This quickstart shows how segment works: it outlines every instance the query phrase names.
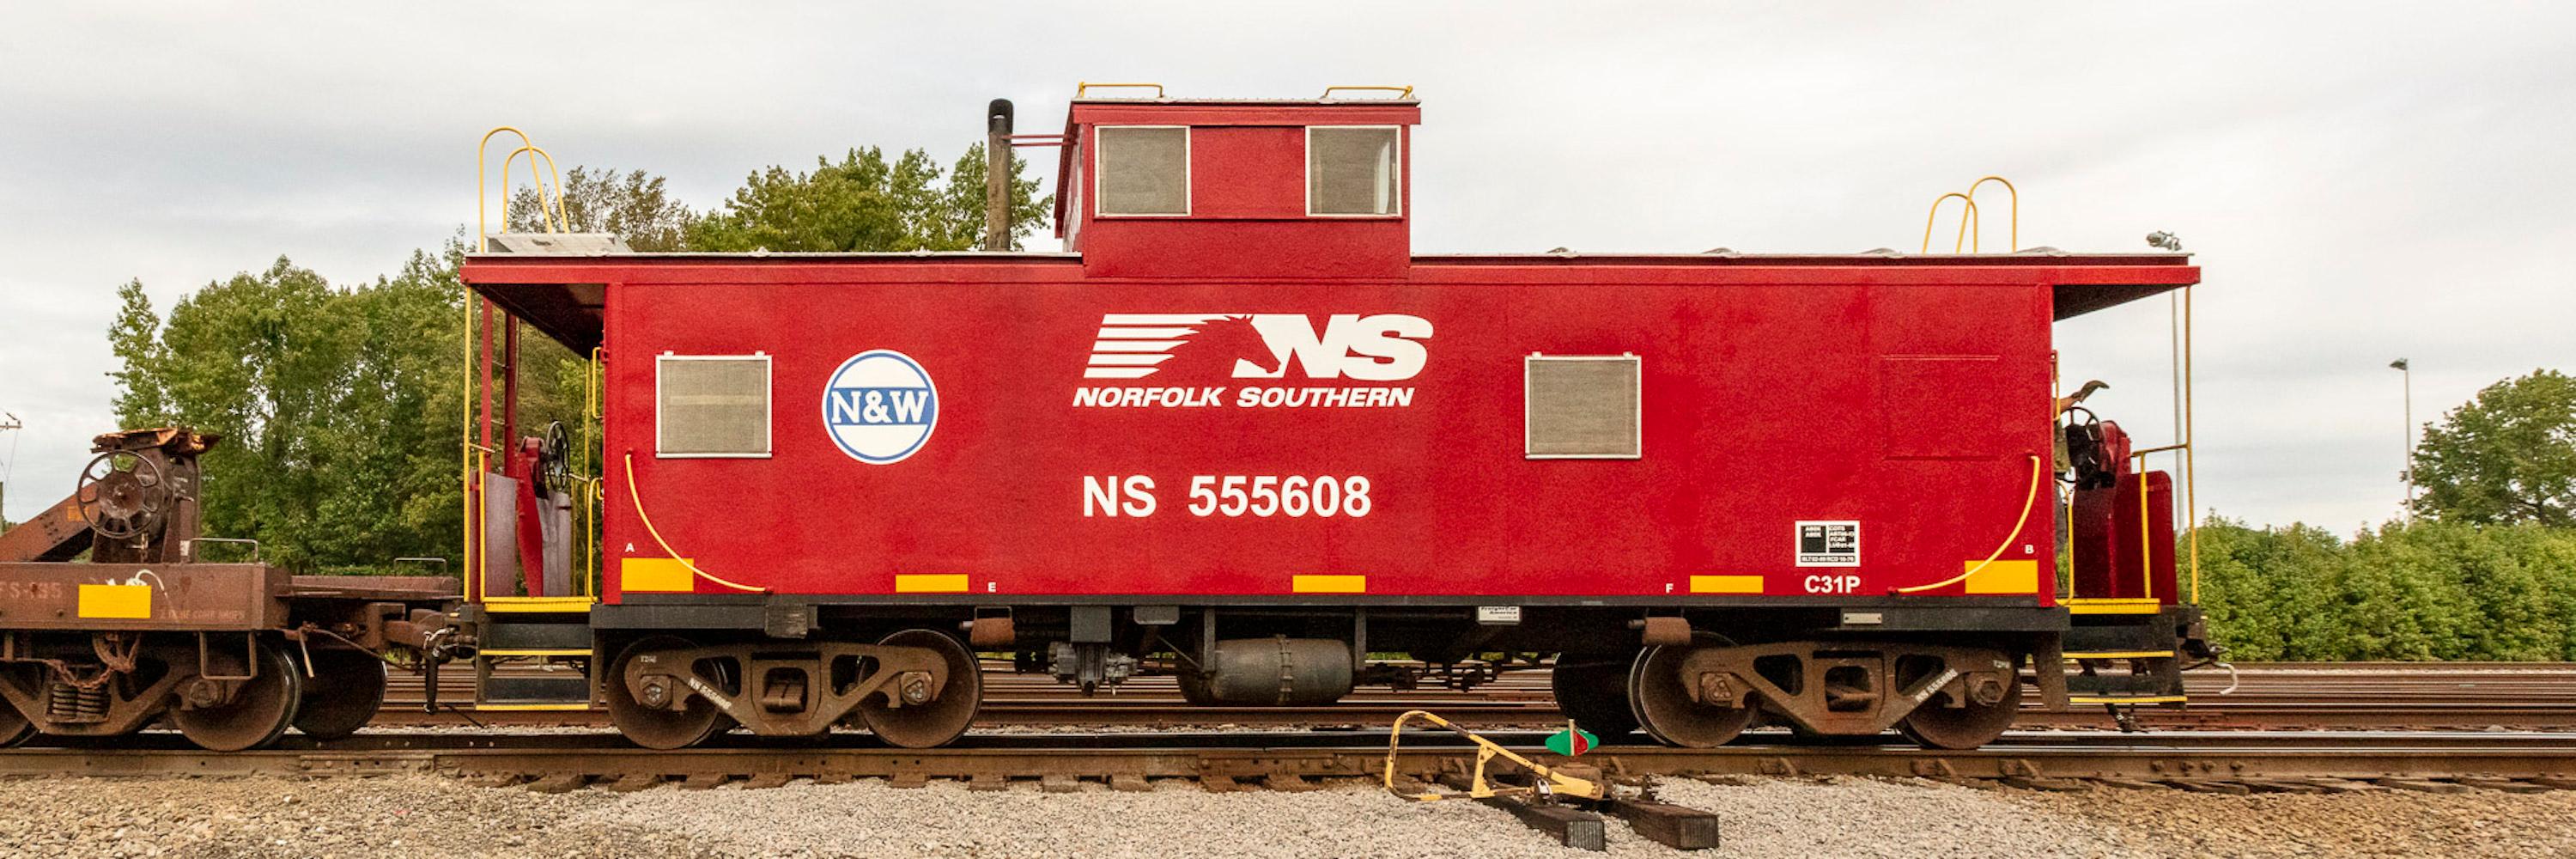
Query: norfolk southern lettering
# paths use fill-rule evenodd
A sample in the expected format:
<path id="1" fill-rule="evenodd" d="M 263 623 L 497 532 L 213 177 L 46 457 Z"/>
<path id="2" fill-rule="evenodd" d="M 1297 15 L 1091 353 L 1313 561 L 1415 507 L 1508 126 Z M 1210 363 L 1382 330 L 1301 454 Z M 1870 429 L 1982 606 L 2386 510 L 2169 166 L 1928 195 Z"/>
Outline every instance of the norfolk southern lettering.
<path id="1" fill-rule="evenodd" d="M 1364 408 L 1409 407 L 1413 401 L 1414 387 L 1252 387 L 1239 389 L 1229 398 L 1227 386 L 1192 388 L 1166 387 L 1086 387 L 1075 390 L 1074 407 L 1106 407 L 1209 408 L 1231 406 L 1238 408 Z"/>
<path id="2" fill-rule="evenodd" d="M 1212 408 L 1277 409 L 1404 408 L 1413 404 L 1413 386 L 1340 385 L 1235 387 L 1207 382 L 1304 377 L 1316 381 L 1395 382 L 1413 379 L 1426 366 L 1432 322 L 1407 314 L 1330 314 L 1319 319 L 1305 314 L 1105 313 L 1082 377 L 1090 379 L 1137 381 L 1077 387 L 1072 402 L 1076 408 Z"/>

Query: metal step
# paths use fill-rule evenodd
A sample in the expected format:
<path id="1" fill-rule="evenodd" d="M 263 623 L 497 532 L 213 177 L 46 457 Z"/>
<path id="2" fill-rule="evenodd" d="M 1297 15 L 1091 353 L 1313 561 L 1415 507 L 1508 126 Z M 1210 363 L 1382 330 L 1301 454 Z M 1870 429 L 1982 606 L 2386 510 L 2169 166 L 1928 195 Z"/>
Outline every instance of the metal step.
<path id="1" fill-rule="evenodd" d="M 578 660 L 585 665 L 592 654 L 592 634 L 585 615 L 548 613 L 544 614 L 487 614 L 480 628 L 479 650 L 474 662 L 476 684 L 475 707 L 488 710 L 586 709 L 591 701 L 591 681 L 583 673 L 570 670 L 552 671 L 544 675 L 496 674 L 494 667 L 504 661 L 533 663 Z"/>
<path id="2" fill-rule="evenodd" d="M 484 623 L 481 628 L 479 646 L 485 651 L 538 650 L 577 650 L 587 653 L 592 645 L 591 629 L 586 622 L 505 622 L 495 618 Z"/>
<path id="3" fill-rule="evenodd" d="M 568 674 L 564 676 L 478 676 L 477 708 L 490 708 L 495 705 L 534 704 L 564 704 L 586 706 L 590 700 L 590 684 L 587 677 L 577 674 Z"/>

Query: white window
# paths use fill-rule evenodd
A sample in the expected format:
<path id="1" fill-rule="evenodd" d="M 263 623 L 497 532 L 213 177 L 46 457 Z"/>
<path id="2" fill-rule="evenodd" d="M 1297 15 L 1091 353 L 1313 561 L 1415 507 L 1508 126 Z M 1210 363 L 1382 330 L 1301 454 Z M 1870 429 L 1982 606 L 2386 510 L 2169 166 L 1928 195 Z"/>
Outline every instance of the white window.
<path id="1" fill-rule="evenodd" d="M 1098 214 L 1112 216 L 1187 216 L 1190 212 L 1190 138 L 1187 126 L 1108 126 L 1096 130 L 1095 174 Z"/>
<path id="2" fill-rule="evenodd" d="M 1641 362 L 1633 353 L 1613 356 L 1545 355 L 1533 353 L 1525 358 L 1525 457 L 1533 459 L 1568 458 L 1632 459 L 1641 457 Z"/>
<path id="3" fill-rule="evenodd" d="M 1318 126 L 1307 128 L 1307 207 L 1309 215 L 1332 216 L 1393 216 L 1401 214 L 1401 178 L 1400 129 L 1395 126 Z"/>
<path id="4" fill-rule="evenodd" d="M 665 355 L 658 356 L 656 372 L 656 454 L 665 458 L 755 458 L 771 456 L 771 361 L 767 355 Z"/>

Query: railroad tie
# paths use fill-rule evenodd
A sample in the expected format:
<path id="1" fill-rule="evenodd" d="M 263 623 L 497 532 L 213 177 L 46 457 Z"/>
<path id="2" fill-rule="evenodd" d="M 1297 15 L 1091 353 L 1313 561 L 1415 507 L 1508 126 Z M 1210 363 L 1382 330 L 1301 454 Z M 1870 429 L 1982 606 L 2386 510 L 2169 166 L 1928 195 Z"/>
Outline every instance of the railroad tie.
<path id="1" fill-rule="evenodd" d="M 2372 782 L 2385 787 L 2410 791 L 2447 794 L 2469 792 L 2472 788 L 2465 785 L 2448 782 L 2405 778 L 2380 778 Z"/>
<path id="2" fill-rule="evenodd" d="M 608 791 L 621 793 L 638 792 L 658 786 L 664 781 L 659 774 L 630 773 L 621 777 L 605 786 Z"/>
<path id="3" fill-rule="evenodd" d="M 545 776 L 527 784 L 526 789 L 534 793 L 547 794 L 557 794 L 568 793 L 583 787 L 590 781 L 590 775 L 574 773 L 558 773 Z"/>
<path id="4" fill-rule="evenodd" d="M 1714 849 L 1720 846 L 1720 824 L 1718 815 L 1690 807 L 1637 799 L 1616 799 L 1602 803 L 1603 809 L 1625 821 L 1640 836 L 1675 849 L 1685 850 Z"/>

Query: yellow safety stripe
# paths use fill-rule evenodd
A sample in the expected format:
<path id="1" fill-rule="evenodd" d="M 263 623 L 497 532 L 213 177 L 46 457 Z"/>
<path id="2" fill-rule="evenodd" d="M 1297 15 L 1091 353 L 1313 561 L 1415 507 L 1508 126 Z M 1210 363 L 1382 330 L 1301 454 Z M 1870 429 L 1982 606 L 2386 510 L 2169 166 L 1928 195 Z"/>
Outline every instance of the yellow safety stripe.
<path id="1" fill-rule="evenodd" d="M 962 593 L 969 590 L 968 576 L 964 574 L 897 574 L 894 589 L 898 593 Z"/>
<path id="2" fill-rule="evenodd" d="M 488 597 L 483 602 L 484 611 L 496 613 L 588 613 L 596 601 L 589 597 Z"/>
<path id="3" fill-rule="evenodd" d="M 2068 599 L 2063 603 L 2072 614 L 2155 614 L 2160 612 L 2164 606 L 2153 598 L 2124 598 L 2118 599 L 2102 598 L 2098 599 Z"/>
<path id="4" fill-rule="evenodd" d="M 1366 592 L 1366 575 L 1306 575 L 1300 574 L 1292 577 L 1292 592 L 1299 593 L 1361 594 Z"/>
<path id="5" fill-rule="evenodd" d="M 1745 594 L 1761 594 L 1764 590 L 1764 578 L 1759 575 L 1693 575 L 1688 578 L 1691 593 Z"/>

